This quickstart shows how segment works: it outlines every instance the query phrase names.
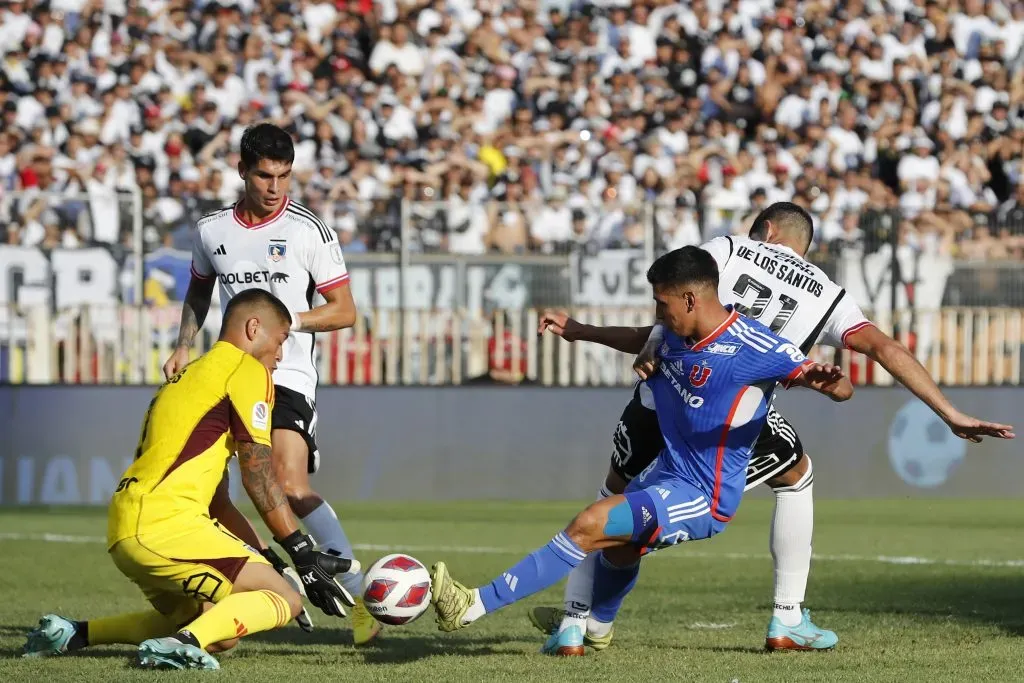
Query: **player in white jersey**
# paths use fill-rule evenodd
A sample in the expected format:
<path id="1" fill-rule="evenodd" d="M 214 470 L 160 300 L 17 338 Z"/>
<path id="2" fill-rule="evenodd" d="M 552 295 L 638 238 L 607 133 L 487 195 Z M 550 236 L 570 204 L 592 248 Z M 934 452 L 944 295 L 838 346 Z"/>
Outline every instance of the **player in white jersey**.
<path id="1" fill-rule="evenodd" d="M 283 348 L 283 358 L 273 376 L 277 398 L 272 417 L 273 466 L 292 508 L 319 544 L 336 553 L 352 559 L 354 551 L 331 506 L 310 486 L 309 475 L 319 468 L 320 456 L 316 441 L 317 414 L 314 403 L 318 377 L 314 361 L 314 334 L 350 327 L 355 322 L 356 309 L 349 285 L 349 276 L 336 234 L 311 211 L 288 197 L 295 149 L 290 134 L 267 122 L 246 129 L 241 141 L 240 174 L 246 185 L 240 202 L 200 218 L 193 244 L 192 276 L 183 306 L 178 342 L 174 353 L 163 368 L 169 378 L 189 361 L 189 350 L 208 312 L 214 284 L 219 283 L 222 306 L 241 291 L 253 288 L 268 290 L 284 302 L 292 314 L 291 333 Z M 277 569 L 284 570 L 285 564 L 260 540 L 244 516 L 230 503 L 225 479 L 211 507 L 211 515 L 249 543 L 258 544 Z M 373 639 L 381 628 L 358 599 L 352 614 L 354 641 L 360 645 Z M 352 574 L 344 586 L 354 595 L 361 595 L 362 574 Z M 315 293 L 321 294 L 326 303 L 314 307 Z M 307 630 L 311 627 L 307 614 L 300 623 Z"/>
<path id="2" fill-rule="evenodd" d="M 938 414 L 958 437 L 980 442 L 982 436 L 1013 438 L 1012 426 L 981 421 L 960 412 L 949 402 L 917 360 L 903 346 L 876 328 L 844 289 L 803 258 L 814 234 L 810 215 L 795 203 L 779 202 L 765 209 L 756 219 L 748 237 L 716 237 L 701 247 L 713 255 L 720 269 L 719 297 L 742 313 L 769 326 L 772 331 L 798 345 L 805 354 L 818 341 L 864 353 L 880 364 Z M 775 600 L 766 640 L 767 649 L 829 649 L 839 641 L 833 632 L 816 627 L 802 606 L 809 574 L 813 525 L 812 467 L 793 426 L 771 407 L 767 423 L 756 443 L 747 471 L 747 490 L 763 482 L 773 488 L 776 502 L 769 541 L 775 569 Z M 614 433 L 612 463 L 600 496 L 621 493 L 629 481 L 652 462 L 664 446 L 648 388 L 640 381 Z M 599 650 L 611 643 L 611 624 L 590 618 L 593 558 L 589 558 L 571 574 L 566 589 L 564 609 L 534 608 L 530 621 L 546 632 L 571 625 L 581 626 L 590 644 Z M 580 324 L 559 313 L 546 313 L 541 326 L 571 341 L 594 341 L 625 352 L 639 353 L 635 366 L 642 379 L 654 373 L 654 351 L 660 343 L 660 325 L 646 328 L 597 328 Z M 734 351 L 723 344 L 720 353 L 727 354 Z"/>

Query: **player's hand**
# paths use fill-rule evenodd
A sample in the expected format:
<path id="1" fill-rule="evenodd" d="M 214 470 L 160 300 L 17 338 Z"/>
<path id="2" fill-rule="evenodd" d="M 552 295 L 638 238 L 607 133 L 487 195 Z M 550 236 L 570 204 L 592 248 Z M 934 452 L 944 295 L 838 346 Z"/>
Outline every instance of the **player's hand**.
<path id="1" fill-rule="evenodd" d="M 573 342 L 579 340 L 579 323 L 570 317 L 563 311 L 547 309 L 541 314 L 537 334 L 542 335 L 545 331 L 549 331 L 569 342 Z"/>
<path id="2" fill-rule="evenodd" d="M 657 369 L 658 363 L 657 350 L 660 342 L 655 342 L 647 341 L 634 361 L 633 368 L 641 380 L 646 380 L 651 378 Z"/>
<path id="3" fill-rule="evenodd" d="M 805 367 L 803 374 L 806 379 L 811 382 L 820 382 L 824 384 L 833 383 L 838 381 L 845 377 L 845 374 L 840 366 L 828 363 L 823 363 L 813 362 Z"/>
<path id="4" fill-rule="evenodd" d="M 189 363 L 189 349 L 186 347 L 177 347 L 163 367 L 165 379 L 169 380 Z"/>
<path id="5" fill-rule="evenodd" d="M 272 566 L 292 587 L 304 597 L 307 596 L 296 571 L 287 565 L 283 560 L 273 549 L 268 547 L 260 551 L 261 554 Z M 314 630 L 312 622 L 307 611 L 304 606 L 300 613 L 295 620 L 302 630 L 308 633 Z"/>
<path id="6" fill-rule="evenodd" d="M 1009 439 L 1015 438 L 1014 428 L 1010 425 L 988 422 L 960 413 L 958 413 L 946 421 L 949 427 L 956 436 L 979 444 L 985 436 L 996 438 Z"/>
<path id="7" fill-rule="evenodd" d="M 802 384 L 828 396 L 834 401 L 840 402 L 849 399 L 853 393 L 852 385 L 845 375 L 841 367 L 833 364 L 816 362 L 812 361 L 804 364 L 802 374 L 793 383 Z"/>
<path id="8" fill-rule="evenodd" d="M 298 530 L 285 539 L 278 541 L 287 551 L 293 562 L 305 589 L 306 595 L 312 604 L 330 616 L 344 617 L 346 613 L 344 608 L 353 606 L 355 602 L 352 596 L 334 577 L 338 574 L 359 572 L 359 565 L 357 561 L 314 550 L 313 540 Z"/>

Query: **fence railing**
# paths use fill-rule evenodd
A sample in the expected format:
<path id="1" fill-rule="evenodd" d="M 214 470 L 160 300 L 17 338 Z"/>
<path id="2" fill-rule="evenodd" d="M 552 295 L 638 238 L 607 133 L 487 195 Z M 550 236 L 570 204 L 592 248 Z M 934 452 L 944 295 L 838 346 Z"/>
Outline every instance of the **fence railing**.
<path id="1" fill-rule="evenodd" d="M 568 343 L 550 334 L 537 335 L 538 308 L 502 310 L 490 317 L 459 308 L 445 310 L 364 309 L 354 328 L 317 336 L 315 360 L 322 385 L 456 385 L 472 383 L 515 384 L 526 382 L 549 386 L 627 386 L 633 382 L 632 357 L 589 343 Z M 177 308 L 112 307 L 87 307 L 53 318 L 44 306 L 18 313 L 8 309 L 6 325 L 0 326 L 0 382 L 21 383 L 120 384 L 157 384 L 163 381 L 160 368 L 172 350 L 179 315 Z M 947 385 L 1020 385 L 1024 379 L 1024 309 L 994 308 L 946 308 L 933 311 L 900 311 L 894 318 L 883 310 L 876 321 L 882 330 L 895 333 L 940 383 Z M 840 363 L 857 385 L 890 385 L 894 380 L 872 361 L 857 353 L 822 346 L 812 349 L 812 358 Z M 651 317 L 650 307 L 593 307 L 569 311 L 578 321 L 599 325 L 647 325 Z M 203 352 L 215 340 L 215 326 L 209 325 L 197 339 L 195 354 Z M 209 319 L 219 321 L 218 311 L 212 310 Z"/>

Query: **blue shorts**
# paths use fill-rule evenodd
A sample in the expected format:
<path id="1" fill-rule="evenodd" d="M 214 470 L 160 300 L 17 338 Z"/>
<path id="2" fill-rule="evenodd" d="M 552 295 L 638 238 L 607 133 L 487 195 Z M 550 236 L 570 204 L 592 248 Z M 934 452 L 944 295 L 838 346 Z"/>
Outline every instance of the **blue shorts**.
<path id="1" fill-rule="evenodd" d="M 702 490 L 693 484 L 660 469 L 660 459 L 656 459 L 651 465 L 629 483 L 624 493 L 633 517 L 633 540 L 648 552 L 686 541 L 706 539 L 724 530 L 727 523 L 712 518 L 709 499 Z"/>

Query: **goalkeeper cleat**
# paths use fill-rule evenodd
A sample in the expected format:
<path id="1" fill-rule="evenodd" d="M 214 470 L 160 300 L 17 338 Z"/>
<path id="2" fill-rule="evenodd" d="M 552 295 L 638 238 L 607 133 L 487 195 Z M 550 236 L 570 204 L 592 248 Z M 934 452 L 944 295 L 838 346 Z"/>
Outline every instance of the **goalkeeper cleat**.
<path id="1" fill-rule="evenodd" d="M 554 607 L 540 606 L 532 609 L 528 612 L 528 617 L 532 625 L 543 633 L 550 635 L 556 633 L 560 626 L 565 614 L 564 610 Z"/>
<path id="2" fill-rule="evenodd" d="M 451 577 L 444 562 L 438 562 L 433 565 L 431 575 L 432 592 L 431 601 L 434 605 L 436 614 L 436 622 L 440 631 L 449 632 L 458 630 L 466 626 L 465 616 L 474 602 L 473 591 L 465 587 Z"/>
<path id="3" fill-rule="evenodd" d="M 305 598 L 306 594 L 298 575 L 293 568 L 285 566 L 281 574 L 290 585 Z M 303 606 L 302 610 L 295 620 L 302 630 L 308 633 L 313 631 L 314 627 L 307 609 Z"/>
<path id="4" fill-rule="evenodd" d="M 200 647 L 185 643 L 173 637 L 165 637 L 147 640 L 140 644 L 137 654 L 137 662 L 140 667 L 152 669 L 185 669 L 218 670 L 220 667 L 218 661 Z"/>
<path id="5" fill-rule="evenodd" d="M 66 654 L 70 651 L 68 645 L 77 630 L 76 624 L 70 620 L 54 614 L 47 614 L 40 619 L 38 627 L 28 633 L 22 651 L 22 657 L 41 657 Z"/>
<path id="6" fill-rule="evenodd" d="M 793 627 L 785 626 L 777 617 L 773 617 L 769 624 L 765 646 L 767 651 L 792 650 L 802 651 L 815 650 L 831 650 L 838 644 L 838 637 L 834 632 L 820 628 L 811 621 L 809 610 L 803 609 L 801 623 Z"/>
<path id="7" fill-rule="evenodd" d="M 353 634 L 353 641 L 354 645 L 358 646 L 367 644 L 374 640 L 380 633 L 382 629 L 381 625 L 369 612 L 365 606 L 363 599 L 360 597 L 355 599 L 355 604 L 351 611 L 351 615 Z"/>
<path id="8" fill-rule="evenodd" d="M 584 645 L 584 637 L 579 626 L 573 625 L 549 636 L 548 640 L 541 649 L 541 653 L 553 656 L 583 656 L 585 652 Z"/>

